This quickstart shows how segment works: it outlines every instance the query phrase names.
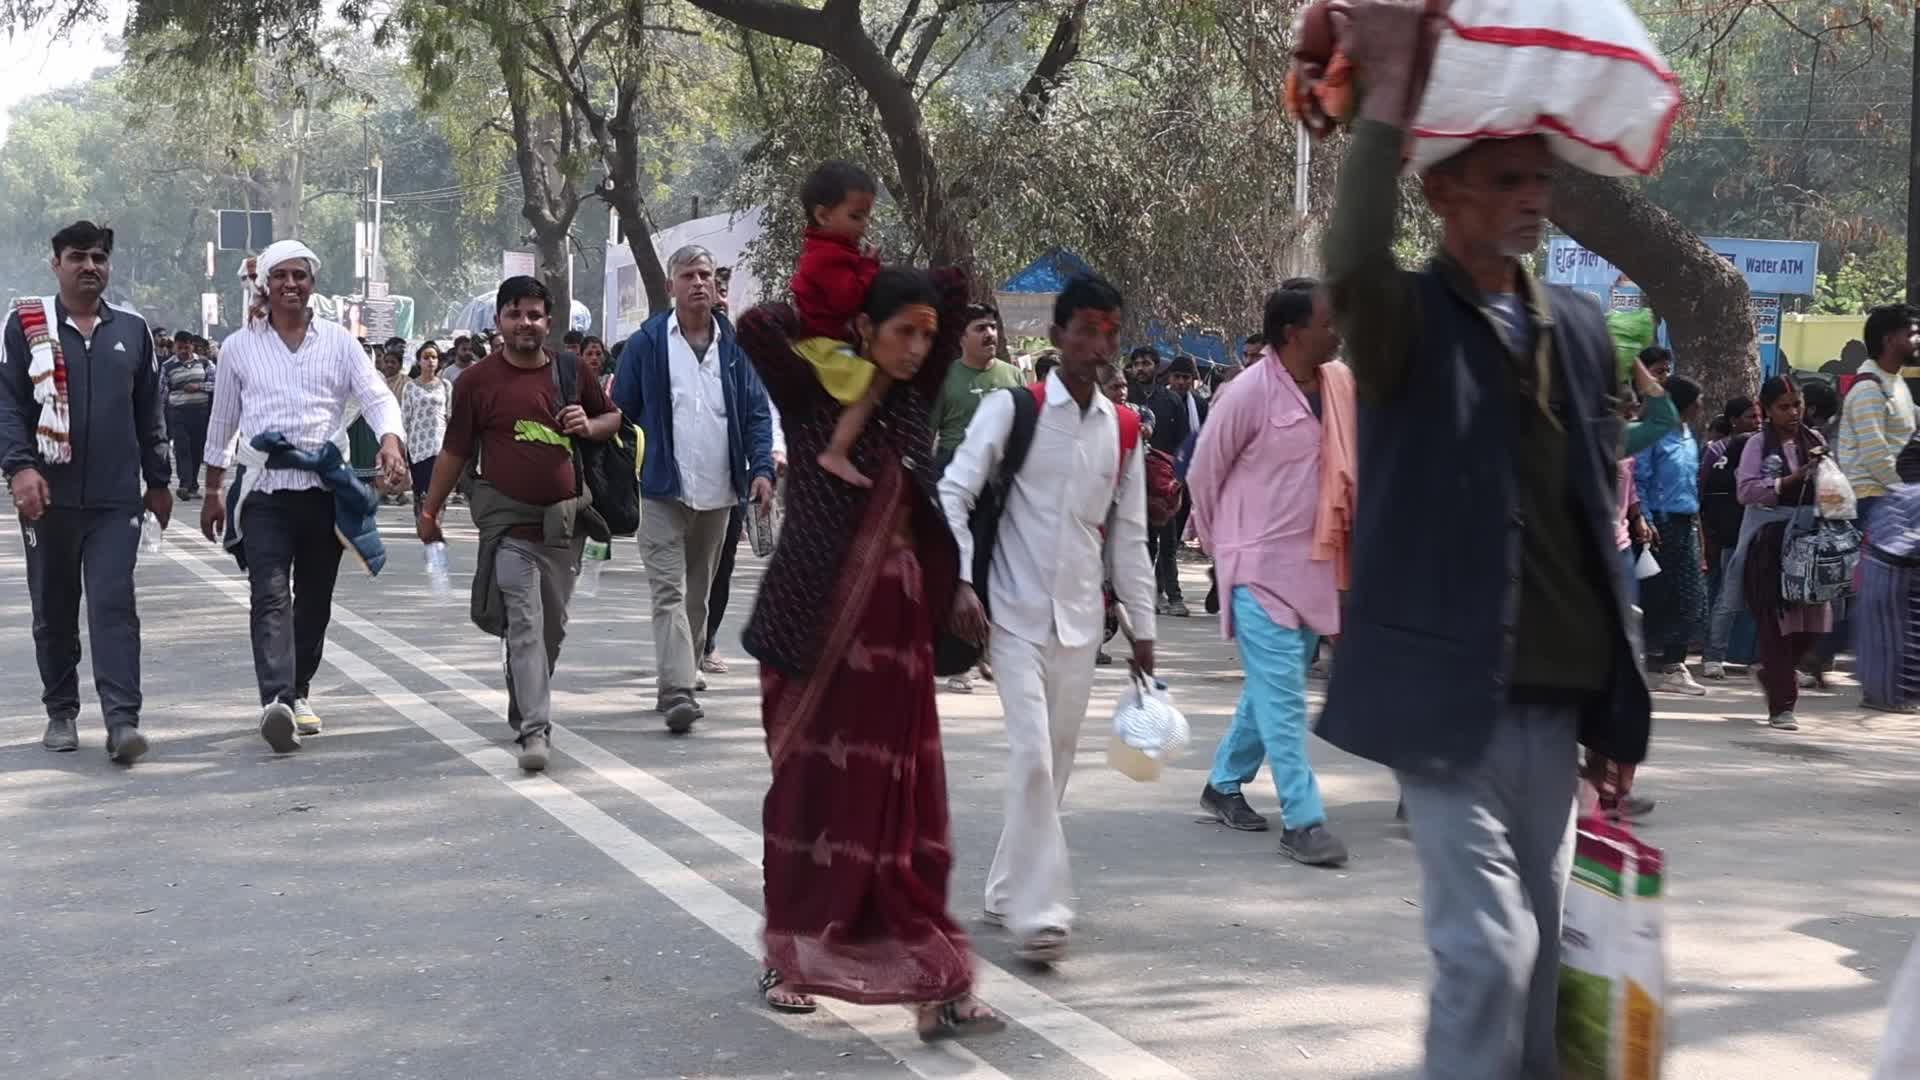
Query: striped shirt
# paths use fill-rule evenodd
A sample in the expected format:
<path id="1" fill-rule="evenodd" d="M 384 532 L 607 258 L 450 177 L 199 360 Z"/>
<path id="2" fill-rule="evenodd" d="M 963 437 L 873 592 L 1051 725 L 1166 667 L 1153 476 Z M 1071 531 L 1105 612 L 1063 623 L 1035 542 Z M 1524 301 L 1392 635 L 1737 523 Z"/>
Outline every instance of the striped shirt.
<path id="1" fill-rule="evenodd" d="M 264 322 L 237 331 L 223 343 L 204 460 L 209 467 L 228 468 L 235 435 L 248 439 L 265 432 L 281 432 L 302 451 L 317 452 L 329 441 L 344 447 L 346 427 L 363 415 L 378 437 L 403 437 L 401 411 L 389 387 L 355 338 L 341 325 L 314 315 L 299 348 L 290 352 L 278 333 Z M 317 474 L 302 470 L 265 469 L 255 492 L 317 488 L 323 486 Z"/>
<path id="2" fill-rule="evenodd" d="M 1843 403 L 1834 450 L 1837 462 L 1859 498 L 1885 495 L 1900 482 L 1896 466 L 1897 455 L 1916 434 L 1916 405 L 1904 377 L 1887 373 L 1871 358 L 1859 367 L 1859 379 L 1848 392 Z"/>
<path id="3" fill-rule="evenodd" d="M 161 363 L 161 375 L 166 384 L 169 406 L 175 408 L 206 405 L 212 398 L 213 364 L 207 359 L 196 355 L 183 360 L 170 355 Z"/>

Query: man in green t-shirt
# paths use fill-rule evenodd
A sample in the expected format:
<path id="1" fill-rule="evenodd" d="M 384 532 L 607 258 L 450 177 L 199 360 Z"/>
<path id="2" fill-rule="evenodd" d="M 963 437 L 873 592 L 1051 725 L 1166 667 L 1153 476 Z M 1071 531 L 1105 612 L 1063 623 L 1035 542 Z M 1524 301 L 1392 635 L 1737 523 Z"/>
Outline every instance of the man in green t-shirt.
<path id="1" fill-rule="evenodd" d="M 931 413 L 930 425 L 936 435 L 937 460 L 942 472 L 960 444 L 983 396 L 995 390 L 1022 386 L 1025 382 L 1018 367 L 996 358 L 999 335 L 999 313 L 990 305 L 974 304 L 965 309 L 960 362 L 950 368 Z"/>

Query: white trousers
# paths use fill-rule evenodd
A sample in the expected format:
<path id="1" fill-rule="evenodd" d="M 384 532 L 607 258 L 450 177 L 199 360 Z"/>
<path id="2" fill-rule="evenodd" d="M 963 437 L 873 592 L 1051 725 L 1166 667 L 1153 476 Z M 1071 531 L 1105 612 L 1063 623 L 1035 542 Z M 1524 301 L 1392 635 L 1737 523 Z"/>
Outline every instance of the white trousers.
<path id="1" fill-rule="evenodd" d="M 1027 641 L 996 625 L 992 631 L 989 649 L 994 678 L 1004 710 L 1010 765 L 1005 789 L 1003 830 L 988 877 L 985 895 L 986 911 L 1001 915 L 1012 933 L 1022 937 L 1047 928 L 1069 930 L 1072 922 L 1069 855 L 1059 813 L 1071 772 L 1095 671 L 1096 641 L 1081 647 L 1063 647 L 1056 634 L 1044 645 Z"/>

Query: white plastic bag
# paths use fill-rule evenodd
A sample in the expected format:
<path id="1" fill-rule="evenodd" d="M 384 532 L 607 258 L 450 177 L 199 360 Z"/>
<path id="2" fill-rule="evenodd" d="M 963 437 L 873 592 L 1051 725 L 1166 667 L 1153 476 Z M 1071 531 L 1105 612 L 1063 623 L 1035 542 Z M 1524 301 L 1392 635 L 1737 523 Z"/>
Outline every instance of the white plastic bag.
<path id="1" fill-rule="evenodd" d="M 1635 565 L 1635 577 L 1642 582 L 1658 575 L 1662 572 L 1662 567 L 1654 556 L 1650 548 L 1642 549 L 1641 554 Z"/>
<path id="2" fill-rule="evenodd" d="M 1820 518 L 1832 520 L 1854 520 L 1858 513 L 1856 497 L 1849 482 L 1840 468 L 1830 457 L 1822 457 L 1815 470 L 1816 500 L 1816 513 Z"/>
<path id="3" fill-rule="evenodd" d="M 1464 149 L 1476 139 L 1544 134 L 1557 155 L 1585 171 L 1603 175 L 1649 174 L 1656 167 L 1681 104 L 1680 85 L 1626 0 L 1452 0 L 1437 36 L 1430 75 L 1415 119 L 1410 167 L 1416 174 Z"/>
<path id="4" fill-rule="evenodd" d="M 1136 674 L 1116 705 L 1108 757 L 1110 765 L 1128 777 L 1141 782 L 1157 780 L 1165 763 L 1179 757 L 1191 739 L 1188 721 L 1172 704 L 1164 682 Z"/>
<path id="5" fill-rule="evenodd" d="M 1567 891 L 1562 929 L 1557 1038 L 1562 1080 L 1659 1080 L 1666 1042 L 1666 965 L 1664 947 L 1664 862 L 1662 852 L 1638 840 L 1629 830 L 1589 817 L 1580 822 L 1573 870 Z"/>

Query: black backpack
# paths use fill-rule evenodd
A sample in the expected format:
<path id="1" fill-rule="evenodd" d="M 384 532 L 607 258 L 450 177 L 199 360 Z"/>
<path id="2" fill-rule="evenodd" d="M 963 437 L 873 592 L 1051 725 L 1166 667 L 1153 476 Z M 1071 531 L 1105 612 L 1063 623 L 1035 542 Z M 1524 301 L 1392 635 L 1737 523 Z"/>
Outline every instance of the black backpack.
<path id="1" fill-rule="evenodd" d="M 1009 438 L 999 467 L 982 490 L 970 514 L 968 524 L 973 540 L 972 586 L 984 608 L 989 606 L 988 581 L 1001 518 L 1005 510 L 1010 489 L 1028 454 L 1037 428 L 1038 403 L 1031 390 L 1021 387 L 1011 389 L 1014 412 Z M 936 675 L 946 677 L 965 673 L 978 664 L 983 650 L 981 645 L 960 638 L 942 625 L 936 639 L 935 657 Z"/>
<path id="2" fill-rule="evenodd" d="M 581 439 L 573 439 L 583 483 L 593 498 L 593 507 L 605 521 L 610 532 L 618 537 L 637 533 L 640 520 L 640 500 L 636 460 L 637 439 L 631 426 L 623 422 L 613 439 L 603 442 Z M 555 359 L 555 370 L 563 406 L 578 403 L 578 360 L 568 351 Z"/>

